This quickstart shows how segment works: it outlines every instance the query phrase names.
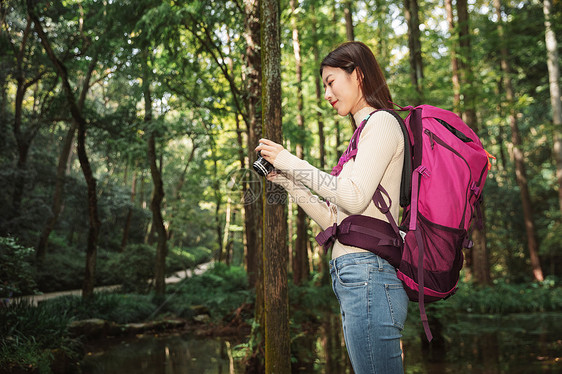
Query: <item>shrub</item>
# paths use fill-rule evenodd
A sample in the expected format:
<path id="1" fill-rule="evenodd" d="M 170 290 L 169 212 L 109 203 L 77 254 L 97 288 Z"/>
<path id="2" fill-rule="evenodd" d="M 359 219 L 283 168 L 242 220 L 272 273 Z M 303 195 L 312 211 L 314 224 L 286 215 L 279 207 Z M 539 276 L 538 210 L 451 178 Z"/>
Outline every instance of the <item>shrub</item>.
<path id="1" fill-rule="evenodd" d="M 43 349 L 33 338 L 19 336 L 4 339 L 0 339 L 0 368 L 6 369 L 8 373 L 17 368 L 26 373 L 30 367 L 37 368 L 39 373 L 50 373 L 50 364 L 52 360 L 52 355 L 51 351 Z"/>
<path id="2" fill-rule="evenodd" d="M 81 288 L 84 275 L 85 257 L 84 253 L 74 248 L 69 247 L 63 248 L 54 253 L 48 253 L 46 257 L 38 268 L 35 277 L 36 281 L 39 286 L 40 291 L 45 292 L 53 292 L 57 291 L 79 289 Z"/>
<path id="3" fill-rule="evenodd" d="M 52 359 L 50 351 L 56 349 L 69 350 L 70 343 L 66 337 L 67 325 L 70 319 L 66 311 L 59 311 L 55 313 L 46 305 L 42 303 L 36 307 L 26 302 L 13 302 L 0 309 L 0 318 L 3 322 L 0 326 L 0 367 L 12 368 L 16 367 L 23 368 L 33 367 L 39 369 L 39 372 L 50 372 L 49 366 Z"/>
<path id="4" fill-rule="evenodd" d="M 229 267 L 221 263 L 215 263 L 212 268 L 205 272 L 204 274 L 185 279 L 178 284 L 170 287 L 170 296 L 165 306 L 165 310 L 182 317 L 188 318 L 192 316 L 192 306 L 204 306 L 208 310 L 211 317 L 215 320 L 220 320 L 228 315 L 245 303 L 253 302 L 254 293 L 248 289 L 247 276 L 243 268 L 233 266 Z"/>
<path id="5" fill-rule="evenodd" d="M 33 278 L 33 268 L 32 263 L 34 259 L 34 250 L 31 248 L 26 248 L 18 244 L 15 238 L 7 237 L 0 237 L 0 299 L 11 298 L 9 297 L 29 294 L 33 294 L 36 290 L 36 284 Z"/>
<path id="6" fill-rule="evenodd" d="M 186 269 L 192 269 L 199 265 L 210 261 L 212 257 L 211 249 L 201 246 L 197 247 L 190 247 L 186 248 L 182 247 L 174 247 L 170 249 L 166 260 L 168 268 L 171 272 Z"/>
<path id="7" fill-rule="evenodd" d="M 504 279 L 498 279 L 490 286 L 480 286 L 469 283 L 461 283 L 457 292 L 449 299 L 426 305 L 429 314 L 438 319 L 442 317 L 447 318 L 456 313 L 491 314 L 527 313 L 551 311 L 558 311 L 562 309 L 562 288 L 554 279 L 548 279 L 543 282 L 533 282 L 517 284 L 510 283 Z M 410 307 L 410 315 L 414 318 L 419 318 L 418 304 L 411 302 Z"/>
<path id="8" fill-rule="evenodd" d="M 107 262 L 107 268 L 114 278 L 116 282 L 122 285 L 124 291 L 147 293 L 150 287 L 149 280 L 153 277 L 154 271 L 154 266 L 155 250 L 152 246 L 143 244 L 133 244 L 127 246 L 123 252 L 115 254 Z"/>
<path id="9" fill-rule="evenodd" d="M 126 294 L 106 293 L 95 293 L 92 297 L 87 299 L 77 296 L 65 296 L 50 300 L 43 303 L 53 314 L 64 314 L 68 315 L 69 319 L 78 320 L 93 318 L 98 318 L 119 323 L 132 323 L 144 321 L 152 315 L 156 309 L 149 295 Z"/>

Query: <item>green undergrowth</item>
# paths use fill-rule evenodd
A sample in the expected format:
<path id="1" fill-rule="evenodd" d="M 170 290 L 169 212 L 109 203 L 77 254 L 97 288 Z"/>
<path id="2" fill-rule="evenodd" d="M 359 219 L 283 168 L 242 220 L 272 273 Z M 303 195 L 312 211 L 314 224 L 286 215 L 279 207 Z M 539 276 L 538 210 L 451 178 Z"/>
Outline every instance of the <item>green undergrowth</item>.
<path id="1" fill-rule="evenodd" d="M 241 318 L 251 324 L 253 317 L 253 305 L 255 301 L 255 292 L 249 287 L 246 273 L 242 267 L 229 267 L 223 264 L 215 264 L 203 274 L 193 276 L 173 285 L 168 285 L 166 296 L 157 299 L 152 293 L 141 294 L 129 293 L 97 293 L 87 300 L 76 296 L 65 296 L 42 302 L 37 306 L 22 302 L 13 302 L 0 308 L 0 368 L 32 368 L 38 372 L 48 372 L 55 351 L 64 351 L 67 357 L 80 357 L 80 343 L 68 337 L 68 325 L 70 321 L 97 318 L 122 324 L 152 321 L 173 316 L 190 319 L 202 313 L 208 315 L 208 321 L 215 324 L 231 320 L 243 310 Z M 502 280 L 495 281 L 493 285 L 484 287 L 462 282 L 456 294 L 447 300 L 426 305 L 432 322 L 456 319 L 460 315 L 480 314 L 499 315 L 514 313 L 560 312 L 562 308 L 562 288 L 556 280 L 551 279 L 538 283 L 513 284 Z M 290 317 L 291 336 L 294 343 L 310 334 L 314 335 L 322 322 L 331 314 L 339 313 L 337 302 L 328 281 L 321 281 L 319 275 L 315 275 L 312 280 L 298 286 L 289 281 Z M 409 324 L 416 324 L 419 320 L 418 303 L 410 303 Z M 415 329 L 409 329 L 415 334 Z"/>
<path id="2" fill-rule="evenodd" d="M 548 279 L 542 282 L 533 282 L 518 284 L 514 284 L 504 280 L 500 279 L 488 286 L 480 286 L 469 283 L 461 283 L 457 292 L 447 300 L 433 304 L 437 309 L 452 310 L 463 313 L 496 314 L 519 313 L 554 311 L 562 311 L 562 285 L 556 279 Z"/>
<path id="3" fill-rule="evenodd" d="M 23 301 L 10 303 L 0 309 L 0 369 L 9 371 L 14 370 L 31 370 L 43 373 L 51 372 L 50 365 L 54 356 L 54 352 L 63 351 L 66 357 L 80 358 L 80 342 L 68 337 L 68 325 L 72 321 L 96 318 L 115 322 L 120 324 L 146 322 L 172 316 L 183 317 L 188 319 L 203 311 L 210 316 L 211 321 L 219 323 L 224 319 L 228 319 L 241 305 L 254 303 L 253 293 L 248 289 L 246 273 L 240 268 L 216 264 L 204 274 L 194 276 L 172 286 L 168 286 L 166 297 L 158 298 L 152 293 L 147 294 L 98 293 L 87 299 L 77 296 L 64 296 L 44 301 L 35 306 Z"/>
<path id="4" fill-rule="evenodd" d="M 244 304 L 253 303 L 255 299 L 254 291 L 249 289 L 247 275 L 242 267 L 229 267 L 221 263 L 215 263 L 211 269 L 200 275 L 185 279 L 181 282 L 168 288 L 168 296 L 162 309 L 181 317 L 188 318 L 192 317 L 196 310 L 206 310 L 213 321 L 218 321 L 226 317 Z"/>

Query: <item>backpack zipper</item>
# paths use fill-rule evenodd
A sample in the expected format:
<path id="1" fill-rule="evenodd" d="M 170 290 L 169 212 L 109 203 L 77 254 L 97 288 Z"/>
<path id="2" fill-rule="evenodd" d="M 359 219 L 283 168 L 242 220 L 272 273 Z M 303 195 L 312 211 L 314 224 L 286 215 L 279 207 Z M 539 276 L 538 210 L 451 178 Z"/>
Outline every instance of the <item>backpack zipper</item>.
<path id="1" fill-rule="evenodd" d="M 435 134 L 431 131 L 425 128 L 424 133 L 429 136 L 432 150 L 434 149 L 434 144 L 436 143 L 442 146 L 456 155 L 463 160 L 466 165 L 469 173 L 471 179 L 471 172 L 470 167 L 468 163 L 464 157 L 457 151 Z M 466 213 L 466 209 L 468 201 L 468 190 L 471 186 L 467 186 L 467 190 L 465 192 L 465 199 L 464 203 L 463 212 Z M 465 220 L 465 213 L 463 216 L 459 228 L 463 228 Z"/>

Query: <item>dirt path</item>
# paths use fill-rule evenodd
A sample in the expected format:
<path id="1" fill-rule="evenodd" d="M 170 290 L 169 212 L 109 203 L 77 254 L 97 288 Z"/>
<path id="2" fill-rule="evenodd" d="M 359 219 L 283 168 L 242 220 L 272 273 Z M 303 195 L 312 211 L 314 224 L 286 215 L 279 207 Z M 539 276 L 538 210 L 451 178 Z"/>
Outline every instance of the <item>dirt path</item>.
<path id="1" fill-rule="evenodd" d="M 42 301 L 63 296 L 73 295 L 82 296 L 82 289 L 79 290 L 74 290 L 55 292 L 36 295 L 21 296 L 13 299 L 13 301 L 26 300 L 35 306 Z M 185 278 L 188 278 L 194 275 L 199 275 L 205 272 L 212 264 L 211 262 L 199 265 L 193 270 L 190 269 L 179 271 L 166 278 L 166 284 L 171 284 L 176 283 Z M 110 291 L 118 289 L 121 285 L 113 285 L 109 286 L 95 287 L 94 292 Z"/>

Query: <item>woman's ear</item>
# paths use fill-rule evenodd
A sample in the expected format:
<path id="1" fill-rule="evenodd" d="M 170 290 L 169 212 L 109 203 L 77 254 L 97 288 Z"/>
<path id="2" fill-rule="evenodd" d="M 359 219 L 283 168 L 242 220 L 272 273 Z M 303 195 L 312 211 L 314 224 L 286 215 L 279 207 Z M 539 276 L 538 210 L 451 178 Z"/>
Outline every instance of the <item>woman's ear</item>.
<path id="1" fill-rule="evenodd" d="M 360 86 L 362 87 L 363 79 L 363 73 L 360 67 L 356 67 L 354 71 L 355 75 L 356 73 L 356 78 L 358 81 Z"/>

